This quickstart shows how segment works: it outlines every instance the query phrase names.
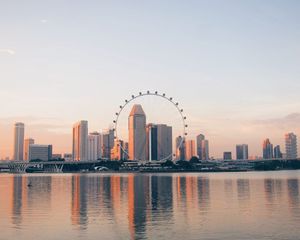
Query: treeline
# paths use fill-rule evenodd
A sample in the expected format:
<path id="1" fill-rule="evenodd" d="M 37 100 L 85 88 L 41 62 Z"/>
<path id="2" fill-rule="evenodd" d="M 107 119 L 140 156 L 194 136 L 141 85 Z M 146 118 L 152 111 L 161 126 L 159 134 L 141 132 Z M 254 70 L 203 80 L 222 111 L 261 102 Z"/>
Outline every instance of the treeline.
<path id="1" fill-rule="evenodd" d="M 266 171 L 281 170 L 285 170 L 283 169 L 289 170 L 293 170 L 300 169 L 300 161 L 298 160 L 274 160 L 272 161 L 256 162 L 254 166 L 254 169 L 258 171 Z"/>

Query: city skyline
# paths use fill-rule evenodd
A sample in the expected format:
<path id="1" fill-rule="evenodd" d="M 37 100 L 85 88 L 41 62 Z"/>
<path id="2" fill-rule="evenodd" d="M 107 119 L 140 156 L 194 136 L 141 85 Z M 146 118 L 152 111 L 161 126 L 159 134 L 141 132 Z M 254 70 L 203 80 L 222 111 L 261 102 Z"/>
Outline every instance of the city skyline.
<path id="1" fill-rule="evenodd" d="M 184 137 L 183 143 L 179 146 L 182 138 L 180 135 L 172 138 L 172 127 L 165 124 L 155 124 L 146 122 L 146 115 L 141 105 L 135 103 L 131 110 L 128 119 L 128 136 L 129 142 L 124 142 L 124 139 L 119 139 L 114 135 L 115 130 L 111 129 L 100 133 L 96 131 L 90 132 L 88 126 L 88 120 L 81 120 L 73 124 L 72 151 L 71 156 L 69 152 L 60 153 L 56 152 L 52 154 L 52 150 L 53 146 L 48 144 L 35 144 L 35 140 L 31 138 L 24 138 L 25 124 L 20 122 L 14 123 L 14 156 L 19 156 L 18 159 L 11 159 L 7 158 L 3 160 L 31 161 L 36 159 L 31 157 L 31 147 L 37 147 L 36 149 L 51 147 L 47 154 L 49 161 L 52 155 L 57 158 L 61 158 L 66 155 L 68 160 L 79 161 L 95 161 L 99 159 L 114 160 L 120 160 L 125 159 L 143 161 L 147 161 L 164 159 L 173 155 L 173 160 L 185 160 L 189 161 L 192 157 L 197 157 L 201 160 L 235 159 L 240 160 L 271 159 L 294 159 L 298 158 L 298 146 L 297 135 L 291 132 L 284 135 L 285 145 L 285 152 L 281 152 L 281 146 L 272 144 L 268 137 L 263 142 L 261 155 L 249 155 L 249 144 L 237 144 L 235 158 L 231 151 L 224 150 L 223 157 L 215 158 L 214 156 L 210 157 L 209 152 L 209 142 L 202 133 L 197 135 L 195 139 Z M 44 159 L 46 159 L 44 152 L 48 152 L 41 149 Z M 175 148 L 173 152 L 173 144 Z"/>
<path id="2" fill-rule="evenodd" d="M 70 10 L 69 4 L 56 2 L 38 3 L 29 2 L 14 4 L 14 0 L 2 4 L 3 13 L 0 17 L 0 26 L 3 30 L 0 46 L 1 84 L 0 99 L 5 105 L 0 111 L 0 157 L 12 156 L 12 125 L 18 121 L 26 123 L 27 129 L 26 137 L 31 137 L 44 144 L 56 141 L 56 152 L 71 152 L 70 140 L 71 134 L 69 126 L 79 119 L 89 119 L 90 128 L 98 131 L 108 128 L 116 108 L 124 98 L 139 91 L 156 90 L 170 94 L 181 102 L 188 117 L 189 136 L 193 138 L 201 131 L 214 144 L 210 149 L 211 156 L 222 157 L 224 148 L 234 152 L 236 143 L 247 143 L 253 155 L 261 155 L 261 141 L 267 137 L 271 139 L 274 144 L 284 146 L 282 135 L 290 131 L 300 136 L 300 98 L 298 91 L 300 86 L 298 65 L 300 37 L 298 33 L 299 11 L 299 2 L 293 1 L 275 2 L 271 1 L 257 2 L 220 1 L 212 2 L 197 1 L 187 4 L 176 1 L 171 6 L 155 1 L 151 3 L 96 3 L 89 6 L 85 4 L 74 4 Z"/>
<path id="3" fill-rule="evenodd" d="M 111 155 L 110 151 L 113 147 L 114 138 L 114 134 L 112 128 L 112 124 L 111 127 L 108 129 L 97 131 L 94 129 L 86 128 L 87 138 L 86 136 L 88 142 L 90 137 L 95 137 L 92 135 L 98 135 L 97 144 L 99 145 L 97 148 L 98 153 L 96 153 L 94 158 L 104 157 L 109 159 Z M 278 152 L 279 156 L 281 154 L 280 149 L 281 148 L 285 150 L 287 146 L 286 143 L 286 139 L 288 135 L 295 134 L 293 133 L 285 133 L 280 141 L 281 143 L 276 142 L 274 146 L 274 152 L 273 149 L 273 144 L 270 150 L 271 154 L 270 156 L 272 159 Z M 200 151 L 198 145 L 200 141 L 204 140 L 204 142 L 207 146 L 206 154 L 208 154 L 208 142 L 203 134 L 198 133 L 194 138 L 189 135 L 186 137 L 186 141 L 195 140 L 196 143 L 195 154 L 197 157 Z M 22 125 L 22 132 L 24 140 L 22 144 L 25 146 L 22 149 L 20 154 L 22 154 L 24 159 L 26 154 L 26 141 L 33 138 L 30 134 L 27 136 L 24 130 L 24 123 L 20 122 L 15 122 L 14 127 L 15 135 L 18 128 L 19 129 L 18 125 Z M 232 156 L 234 159 L 238 158 L 235 152 L 235 148 L 240 144 L 236 143 L 236 145 L 226 149 L 220 149 L 220 155 L 211 155 L 211 159 L 220 159 L 224 156 L 224 152 L 232 149 Z M 261 143 L 259 143 L 260 148 L 256 153 L 250 146 L 249 155 L 247 149 L 247 158 L 254 159 L 264 157 L 264 152 L 261 148 Z M 58 147 L 57 141 L 55 141 L 54 148 L 54 152 L 57 154 L 68 154 L 72 152 L 72 148 L 66 151 L 58 151 L 57 145 Z M 4 158 L 2 155 L 1 159 L 5 160 L 6 159 L 11 159 L 15 152 L 11 152 L 11 157 L 7 154 Z M 102 145 L 103 140 L 103 149 L 106 146 L 109 150 L 103 150 L 100 154 L 100 142 Z M 87 156 L 91 153 L 88 145 L 86 147 L 86 154 Z M 46 143 L 38 141 L 41 144 L 47 145 L 50 141 L 46 139 Z M 296 152 L 299 144 L 296 139 L 295 144 Z M 176 145 L 176 141 L 177 140 L 173 139 L 172 144 Z M 275 151 L 275 147 L 280 148 L 276 150 L 276 154 Z M 14 141 L 16 141 L 16 136 L 14 136 Z M 214 150 L 214 141 L 212 147 Z M 15 142 L 12 146 L 14 149 Z M 87 124 L 88 121 L 83 121 Z M 284 151 L 283 153 L 285 157 L 286 156 Z M 176 151 L 172 153 L 176 154 Z M 269 138 L 266 140 L 270 141 Z M 99 139 L 101 135 L 101 140 Z M 248 149 L 248 145 L 246 143 L 247 147 Z M 296 134 L 295 138 L 298 135 Z"/>

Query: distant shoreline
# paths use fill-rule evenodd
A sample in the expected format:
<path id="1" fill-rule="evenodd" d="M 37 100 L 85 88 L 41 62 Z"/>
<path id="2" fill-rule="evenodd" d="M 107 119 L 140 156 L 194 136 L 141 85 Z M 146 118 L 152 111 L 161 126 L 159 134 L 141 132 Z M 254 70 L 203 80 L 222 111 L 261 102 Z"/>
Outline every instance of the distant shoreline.
<path id="1" fill-rule="evenodd" d="M 129 174 L 133 173 L 134 174 L 138 174 L 159 173 L 163 173 L 161 174 L 168 173 L 228 173 L 249 172 L 268 172 L 277 171 L 275 172 L 284 171 L 296 171 L 300 169 L 277 169 L 275 170 L 209 170 L 205 171 L 195 170 L 183 170 L 163 171 L 76 171 L 56 172 L 45 172 L 41 171 L 33 172 L 18 172 L 0 171 L 0 174 L 19 174 L 23 175 L 30 174 L 121 174 L 119 173 Z"/>

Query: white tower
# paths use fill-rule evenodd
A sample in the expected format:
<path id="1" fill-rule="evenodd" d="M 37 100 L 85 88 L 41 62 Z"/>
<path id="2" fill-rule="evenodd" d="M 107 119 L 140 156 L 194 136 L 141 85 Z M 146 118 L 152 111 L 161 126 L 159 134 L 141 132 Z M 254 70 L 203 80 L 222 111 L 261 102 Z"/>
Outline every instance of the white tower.
<path id="1" fill-rule="evenodd" d="M 17 161 L 22 161 L 23 159 L 24 141 L 24 124 L 19 122 L 14 124 L 14 154 L 13 159 Z"/>

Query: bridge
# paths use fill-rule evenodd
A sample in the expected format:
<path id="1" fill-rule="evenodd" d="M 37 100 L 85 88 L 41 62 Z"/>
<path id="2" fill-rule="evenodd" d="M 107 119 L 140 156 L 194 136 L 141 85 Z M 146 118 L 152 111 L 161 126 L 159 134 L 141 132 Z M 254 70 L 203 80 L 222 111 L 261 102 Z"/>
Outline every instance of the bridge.
<path id="1" fill-rule="evenodd" d="M 24 173 L 29 170 L 33 169 L 37 171 L 52 173 L 62 173 L 64 169 L 64 171 L 71 172 L 83 170 L 87 170 L 94 169 L 100 162 L 105 161 L 109 161 L 106 159 L 103 159 L 95 161 L 45 161 L 37 162 L 15 161 L 0 161 L 0 171 L 8 171 L 12 173 Z M 210 160 L 205 163 L 213 163 L 221 165 L 223 164 L 236 165 L 236 166 L 241 165 L 252 165 L 256 163 L 266 164 L 266 163 L 274 161 L 286 162 L 289 161 L 300 161 L 299 157 L 298 159 L 268 159 L 246 160 Z M 138 167 L 140 167 L 146 164 L 146 162 L 129 161 L 127 164 L 131 163 Z M 162 162 L 151 163 L 154 164 L 161 164 Z"/>
<path id="2" fill-rule="evenodd" d="M 97 163 L 101 162 L 99 160 L 97 161 L 45 161 L 37 162 L 15 161 L 8 161 L 0 163 L 0 171 L 8 171 L 12 173 L 25 173 L 27 169 L 33 168 L 42 170 L 43 172 L 58 173 L 62 173 L 65 166 L 78 167 L 81 169 L 90 169 L 95 167 Z"/>

